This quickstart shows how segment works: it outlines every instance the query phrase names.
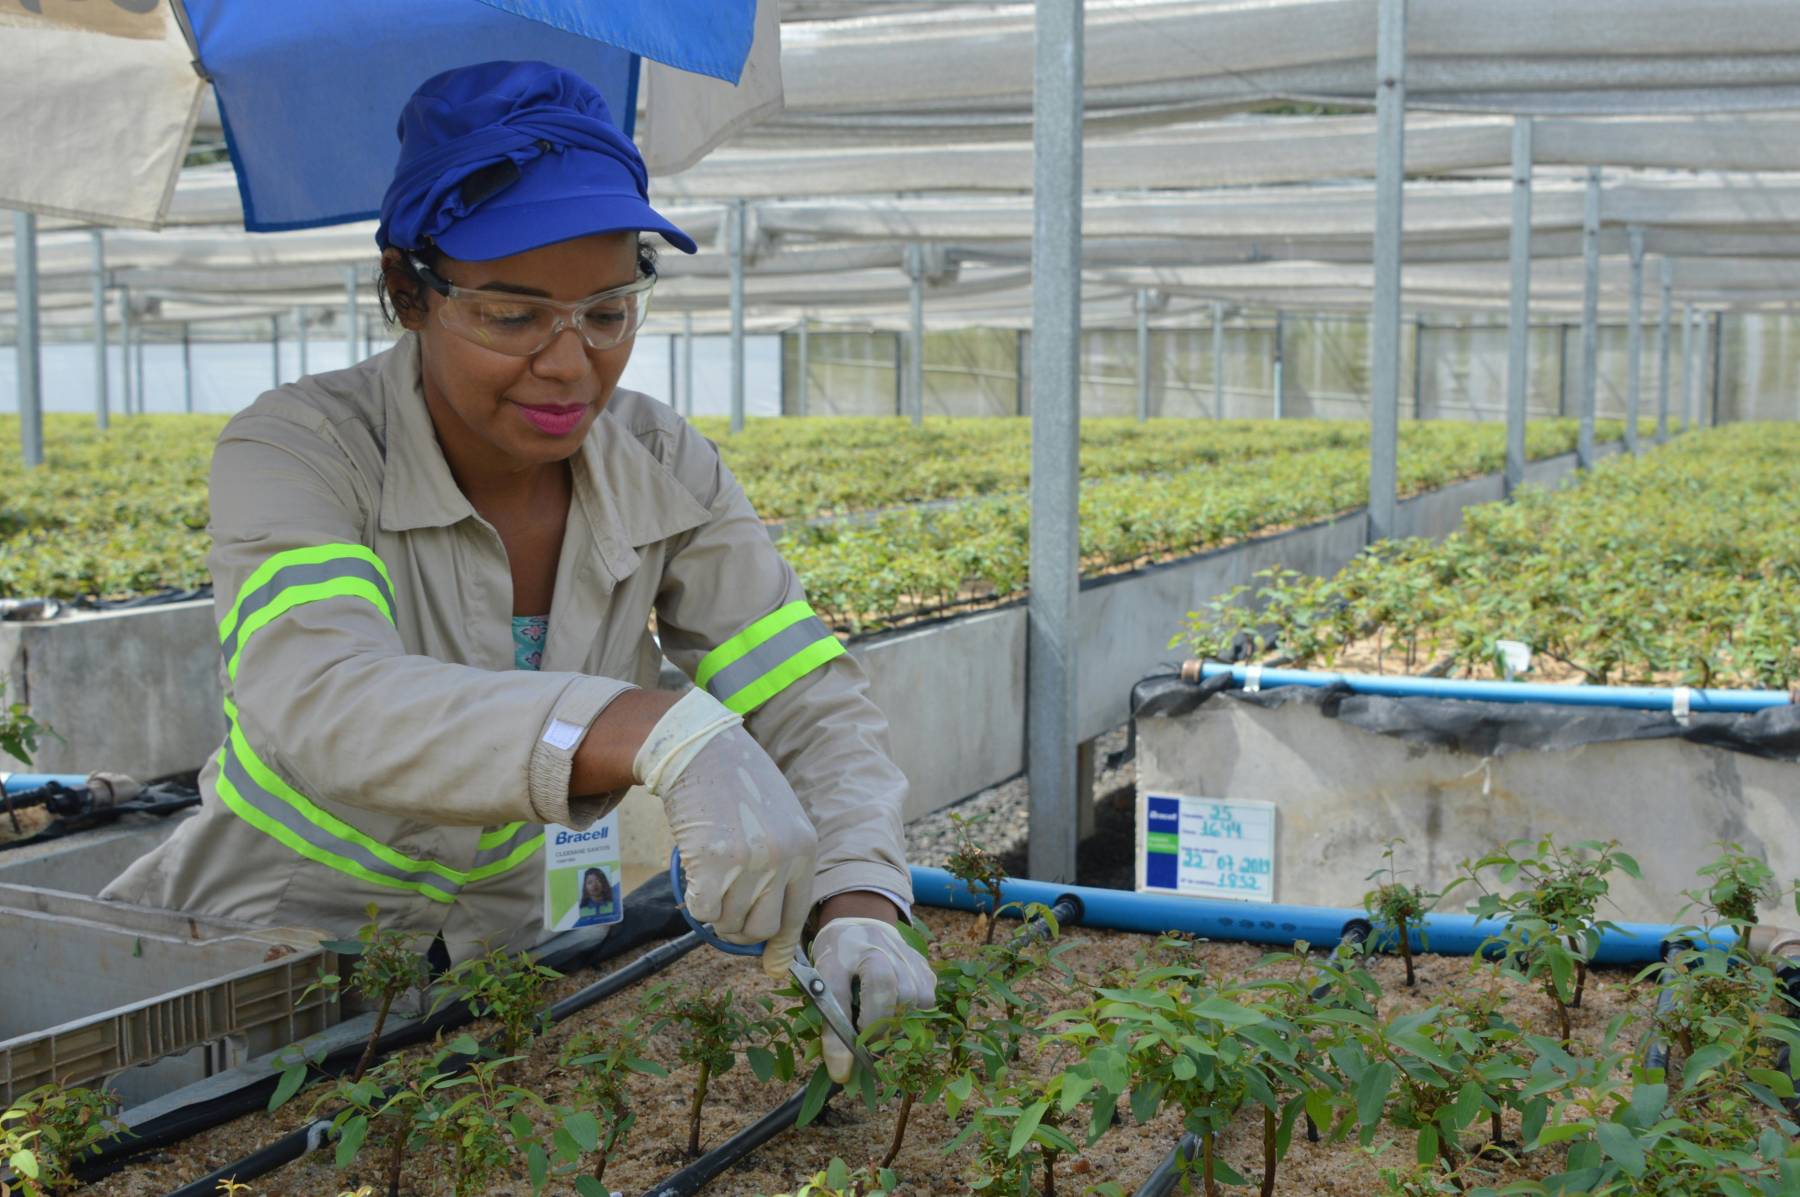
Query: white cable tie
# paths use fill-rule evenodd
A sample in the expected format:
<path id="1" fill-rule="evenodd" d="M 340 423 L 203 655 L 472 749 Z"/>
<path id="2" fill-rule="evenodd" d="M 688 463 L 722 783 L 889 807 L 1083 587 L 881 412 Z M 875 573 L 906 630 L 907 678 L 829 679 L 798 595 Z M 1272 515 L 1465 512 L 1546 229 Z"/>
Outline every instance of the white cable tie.
<path id="1" fill-rule="evenodd" d="M 1674 688 L 1672 694 L 1672 711 L 1677 722 L 1685 726 L 1690 723 L 1693 691 L 1690 687 L 1681 686 Z"/>
<path id="2" fill-rule="evenodd" d="M 319 1150 L 327 1140 L 328 1136 L 332 1129 L 332 1119 L 319 1119 L 308 1125 L 306 1132 L 305 1154 L 310 1154 Z"/>
<path id="3" fill-rule="evenodd" d="M 1256 664 L 1246 668 L 1243 690 L 1251 693 L 1260 692 L 1262 685 L 1263 665 Z"/>

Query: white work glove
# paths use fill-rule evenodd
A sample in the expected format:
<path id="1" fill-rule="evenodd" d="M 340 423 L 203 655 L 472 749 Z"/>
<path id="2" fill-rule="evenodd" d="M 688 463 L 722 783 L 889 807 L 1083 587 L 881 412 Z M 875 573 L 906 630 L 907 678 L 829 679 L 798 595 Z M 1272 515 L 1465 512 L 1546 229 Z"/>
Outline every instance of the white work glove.
<path id="1" fill-rule="evenodd" d="M 662 801 L 686 872 L 685 906 L 695 919 L 710 926 L 720 938 L 733 943 L 767 942 L 762 968 L 773 980 L 786 978 L 810 911 L 817 845 L 816 833 L 798 798 L 773 761 L 742 727 L 742 720 L 702 689 L 693 689 L 667 711 L 646 739 L 632 762 L 635 778 Z"/>
<path id="2" fill-rule="evenodd" d="M 812 940 L 812 964 L 846 1013 L 852 1010 L 852 980 L 859 982 L 859 1006 L 856 1017 L 858 1031 L 907 1009 L 931 1006 L 935 1000 L 935 976 L 928 962 L 910 946 L 894 927 L 878 919 L 845 916 L 826 923 Z M 849 1081 L 855 1060 L 850 1050 L 827 1025 L 821 1037 L 823 1056 L 830 1078 L 841 1085 Z"/>

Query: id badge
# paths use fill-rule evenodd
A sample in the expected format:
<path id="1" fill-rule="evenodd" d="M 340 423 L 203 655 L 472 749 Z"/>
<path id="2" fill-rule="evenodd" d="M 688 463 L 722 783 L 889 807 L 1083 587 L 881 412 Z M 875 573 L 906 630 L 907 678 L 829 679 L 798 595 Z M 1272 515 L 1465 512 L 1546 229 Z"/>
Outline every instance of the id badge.
<path id="1" fill-rule="evenodd" d="M 559 931 L 618 923 L 622 920 L 623 904 L 620 840 L 617 810 L 613 811 L 582 831 L 546 824 L 544 857 L 545 881 L 544 925 L 547 930 Z"/>

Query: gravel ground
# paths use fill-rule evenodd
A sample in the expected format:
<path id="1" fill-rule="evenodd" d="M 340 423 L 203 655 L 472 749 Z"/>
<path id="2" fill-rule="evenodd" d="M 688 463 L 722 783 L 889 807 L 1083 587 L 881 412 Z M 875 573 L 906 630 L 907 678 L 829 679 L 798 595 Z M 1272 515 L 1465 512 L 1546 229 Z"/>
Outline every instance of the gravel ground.
<path id="1" fill-rule="evenodd" d="M 950 815 L 979 820 L 975 835 L 985 848 L 1002 858 L 1010 874 L 1026 876 L 1025 860 L 1029 827 L 1029 780 L 1022 775 L 908 824 L 905 829 L 908 864 L 943 868 L 956 843 Z M 1111 888 L 1133 888 L 1132 867 L 1135 761 L 1126 761 L 1115 769 L 1106 769 L 1106 758 L 1126 748 L 1129 726 L 1122 726 L 1099 737 L 1094 791 L 1096 798 L 1096 834 L 1083 842 L 1078 851 L 1078 883 Z"/>

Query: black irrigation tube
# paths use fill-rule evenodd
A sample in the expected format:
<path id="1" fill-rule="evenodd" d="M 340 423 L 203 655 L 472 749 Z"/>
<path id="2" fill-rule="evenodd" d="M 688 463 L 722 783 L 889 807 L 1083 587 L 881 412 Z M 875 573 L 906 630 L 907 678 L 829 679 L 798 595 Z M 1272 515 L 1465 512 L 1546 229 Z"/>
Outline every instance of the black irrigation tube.
<path id="1" fill-rule="evenodd" d="M 707 1152 L 648 1191 L 644 1197 L 690 1197 L 730 1167 L 794 1125 L 805 1098 L 804 1088 L 714 1149 Z M 1059 927 L 1079 924 L 1083 911 L 1080 899 L 1071 893 L 1060 897 L 1050 906 L 1050 912 Z M 1009 947 L 1016 949 L 1048 934 L 1049 928 L 1043 917 L 1034 915 L 1009 941 Z M 842 1088 L 834 1083 L 827 1092 L 826 1103 Z"/>
<path id="2" fill-rule="evenodd" d="M 264 1108 L 280 1080 L 274 1074 L 221 1096 L 176 1110 L 103 1141 L 96 1152 L 75 1169 L 77 1177 L 88 1184 L 130 1166 L 143 1153 L 168 1147 L 210 1129 Z M 646 917 L 634 922 L 632 914 L 604 940 L 543 957 L 539 962 L 555 968 L 573 970 L 599 963 L 660 937 L 670 935 L 683 925 L 667 890 L 666 878 L 657 877 L 627 896 L 628 906 L 635 899 Z M 685 936 L 665 943 L 549 1008 L 553 1020 L 565 1017 L 637 981 L 692 950 L 699 938 Z M 474 1021 L 465 1003 L 455 1002 L 413 1023 L 387 1031 L 377 1041 L 377 1054 L 383 1056 Z M 312 1071 L 311 1080 L 347 1073 L 360 1058 L 365 1044 L 352 1042 L 330 1053 Z M 308 1128 L 302 1128 L 239 1162 L 246 1165 L 277 1149 L 291 1150 L 297 1142 L 303 1155 L 320 1144 L 307 1142 Z M 254 1174 L 262 1176 L 279 1162 Z M 196 1191 L 213 1194 L 213 1188 Z"/>
<path id="3" fill-rule="evenodd" d="M 208 1197 L 217 1193 L 220 1182 L 254 1180 L 307 1155 L 333 1139 L 330 1117 L 311 1121 L 249 1155 L 172 1191 L 167 1197 Z M 658 946 L 635 961 L 546 1009 L 550 1022 L 558 1022 L 646 978 L 697 948 L 702 942 L 698 935 L 691 932 Z M 481 1057 L 457 1052 L 448 1058 L 446 1072 L 453 1075 L 464 1071 Z"/>
<path id="4" fill-rule="evenodd" d="M 63 838 L 110 824 L 127 813 L 166 816 L 197 805 L 202 801 L 198 792 L 178 786 L 150 785 L 142 796 L 109 806 L 85 806 L 85 790 L 73 790 L 55 783 L 8 797 L 6 806 L 20 810 L 35 806 L 47 806 L 55 817 L 50 824 L 32 835 L 0 843 L 0 852 L 23 848 Z"/>
<path id="5" fill-rule="evenodd" d="M 1132 1197 L 1167 1197 L 1174 1193 L 1186 1170 L 1200 1150 L 1201 1144 L 1199 1137 L 1191 1133 L 1184 1133 L 1176 1145 L 1157 1168 L 1134 1193 Z"/>

